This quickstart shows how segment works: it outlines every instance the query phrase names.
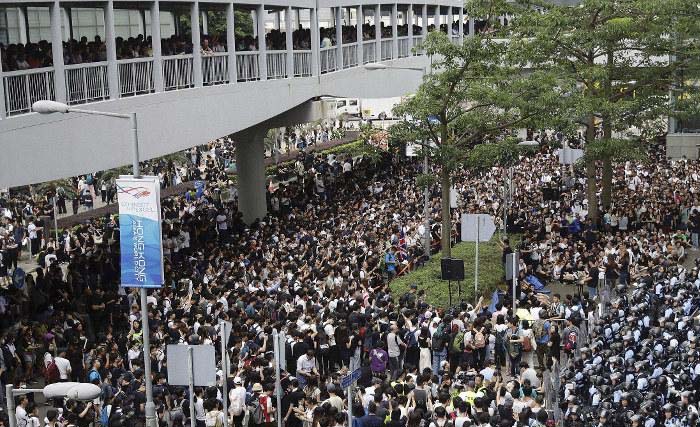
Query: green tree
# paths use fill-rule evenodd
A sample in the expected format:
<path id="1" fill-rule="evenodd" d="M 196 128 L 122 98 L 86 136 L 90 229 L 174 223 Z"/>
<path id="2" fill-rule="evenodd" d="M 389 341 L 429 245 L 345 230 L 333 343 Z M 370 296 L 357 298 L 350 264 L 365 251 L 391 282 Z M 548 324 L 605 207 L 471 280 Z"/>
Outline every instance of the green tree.
<path id="1" fill-rule="evenodd" d="M 658 117 L 671 114 L 678 110 L 678 103 L 674 108 L 668 93 L 679 84 L 679 75 L 698 60 L 698 13 L 697 2 L 684 0 L 584 0 L 575 6 L 559 6 L 545 0 L 520 1 L 521 8 L 505 34 L 511 38 L 511 59 L 534 69 L 548 68 L 557 73 L 559 79 L 575 89 L 568 93 L 569 101 L 559 113 L 585 129 L 586 153 L 584 158 L 586 175 L 589 216 L 595 220 L 599 217 L 597 174 L 597 162 L 602 163 L 601 200 L 604 208 L 608 208 L 611 202 L 613 163 L 638 157 L 643 151 L 637 133 L 646 134 L 650 128 L 658 125 Z"/>
<path id="2" fill-rule="evenodd" d="M 452 227 L 449 194 L 454 173 L 465 165 L 470 151 L 478 144 L 500 140 L 515 128 L 531 126 L 550 119 L 551 106 L 561 99 L 561 94 L 554 90 L 556 82 L 548 72 L 536 71 L 523 74 L 520 69 L 508 66 L 504 60 L 507 47 L 485 34 L 467 38 L 462 46 L 453 45 L 444 33 L 431 32 L 422 47 L 432 59 L 432 71 L 425 76 L 421 85 L 414 96 L 406 99 L 393 110 L 397 116 L 407 118 L 391 128 L 394 138 L 406 141 L 421 141 L 429 153 L 433 165 L 437 166 L 438 175 L 437 180 L 441 187 L 442 247 L 442 257 L 451 256 L 450 237 Z"/>

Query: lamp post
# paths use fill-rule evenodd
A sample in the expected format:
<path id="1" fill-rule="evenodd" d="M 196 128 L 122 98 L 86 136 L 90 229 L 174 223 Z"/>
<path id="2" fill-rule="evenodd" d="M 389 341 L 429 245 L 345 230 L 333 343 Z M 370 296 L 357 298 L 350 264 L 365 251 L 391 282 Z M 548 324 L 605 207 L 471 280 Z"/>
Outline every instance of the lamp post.
<path id="1" fill-rule="evenodd" d="M 74 400 L 85 401 L 90 401 L 100 396 L 102 390 L 99 386 L 89 383 L 66 382 L 64 383 L 57 383 L 45 386 L 43 389 L 15 389 L 12 383 L 5 386 L 8 418 L 9 422 L 9 427 L 17 427 L 17 420 L 15 410 L 15 396 L 30 393 L 42 393 L 48 399 L 67 397 Z"/>
<path id="2" fill-rule="evenodd" d="M 77 109 L 60 102 L 42 100 L 35 102 L 32 106 L 32 110 L 41 114 L 64 113 L 79 113 L 83 114 L 105 116 L 129 120 L 131 129 L 132 151 L 132 166 L 134 178 L 140 178 L 138 135 L 137 120 L 136 113 L 116 113 L 92 110 Z M 147 291 L 143 286 L 140 290 L 140 297 L 143 337 L 144 371 L 146 390 L 146 403 L 145 407 L 146 423 L 146 427 L 157 427 L 157 421 L 153 399 L 150 358 L 150 334 L 148 320 L 147 297 Z"/>
<path id="3" fill-rule="evenodd" d="M 430 258 L 431 241 L 429 209 L 430 195 L 430 190 L 427 184 L 424 189 L 424 226 L 425 230 L 423 238 L 424 254 L 426 261 Z M 391 66 L 380 63 L 370 63 L 363 66 L 367 70 L 404 70 L 421 72 L 423 77 L 426 75 L 426 67 L 413 67 Z M 422 149 L 424 153 L 423 164 L 423 173 L 428 174 L 428 151 L 424 142 Z"/>

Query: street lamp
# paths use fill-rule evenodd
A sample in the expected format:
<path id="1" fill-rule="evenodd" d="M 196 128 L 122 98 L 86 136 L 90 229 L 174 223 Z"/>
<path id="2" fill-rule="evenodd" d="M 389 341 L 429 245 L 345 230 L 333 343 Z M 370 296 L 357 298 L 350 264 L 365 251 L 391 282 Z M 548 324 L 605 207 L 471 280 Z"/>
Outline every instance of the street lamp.
<path id="1" fill-rule="evenodd" d="M 429 210 L 430 189 L 427 184 L 424 189 L 424 226 L 425 230 L 423 238 L 424 238 L 424 254 L 426 260 L 430 258 L 431 240 Z M 404 70 L 421 72 L 424 77 L 426 73 L 426 67 L 413 67 L 391 66 L 380 63 L 369 63 L 364 66 L 365 69 L 370 71 L 379 70 Z M 424 151 L 423 168 L 424 173 L 428 175 L 428 151 L 424 142 L 422 149 Z"/>
<path id="2" fill-rule="evenodd" d="M 69 399 L 81 401 L 90 401 L 100 396 L 102 390 L 99 386 L 89 383 L 66 382 L 51 384 L 46 386 L 42 389 L 29 389 L 25 388 L 17 389 L 13 389 L 13 384 L 9 384 L 5 386 L 6 393 L 8 420 L 9 418 L 9 427 L 17 427 L 17 423 L 14 398 L 18 395 L 30 393 L 42 393 L 48 399 L 69 397 Z"/>
<path id="3" fill-rule="evenodd" d="M 105 116 L 129 120 L 131 126 L 132 152 L 132 165 L 134 178 L 140 178 L 138 133 L 136 113 L 116 113 L 92 110 L 77 109 L 60 102 L 45 100 L 35 102 L 32 106 L 32 110 L 41 114 L 64 113 L 79 113 L 83 114 Z M 146 288 L 141 287 L 140 292 L 141 314 L 143 337 L 144 371 L 146 390 L 146 403 L 145 407 L 146 423 L 146 427 L 157 427 L 157 421 L 153 399 L 150 358 L 150 334 L 148 321 L 147 294 Z"/>

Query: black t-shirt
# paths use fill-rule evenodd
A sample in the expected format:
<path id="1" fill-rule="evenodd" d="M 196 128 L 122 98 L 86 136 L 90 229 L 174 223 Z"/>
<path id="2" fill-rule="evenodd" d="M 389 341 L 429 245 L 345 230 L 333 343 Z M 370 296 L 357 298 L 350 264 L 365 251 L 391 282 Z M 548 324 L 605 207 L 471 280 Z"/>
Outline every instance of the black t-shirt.
<path id="1" fill-rule="evenodd" d="M 589 275 L 592 279 L 587 283 L 588 287 L 597 287 L 598 281 L 599 271 L 597 267 L 591 267 L 589 270 Z"/>

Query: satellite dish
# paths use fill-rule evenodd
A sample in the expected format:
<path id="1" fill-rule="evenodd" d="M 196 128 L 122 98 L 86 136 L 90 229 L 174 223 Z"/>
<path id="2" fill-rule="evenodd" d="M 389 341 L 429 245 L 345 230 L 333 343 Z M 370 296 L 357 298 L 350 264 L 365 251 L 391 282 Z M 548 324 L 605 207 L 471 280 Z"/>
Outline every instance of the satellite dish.
<path id="1" fill-rule="evenodd" d="M 56 383 L 48 385 L 43 389 L 43 394 L 47 399 L 65 397 L 68 391 L 81 383 L 75 382 L 64 382 L 62 383 Z"/>
<path id="2" fill-rule="evenodd" d="M 93 384 L 85 383 L 80 383 L 71 388 L 67 391 L 66 396 L 70 399 L 81 401 L 90 401 L 100 396 L 101 390 L 99 386 Z"/>

